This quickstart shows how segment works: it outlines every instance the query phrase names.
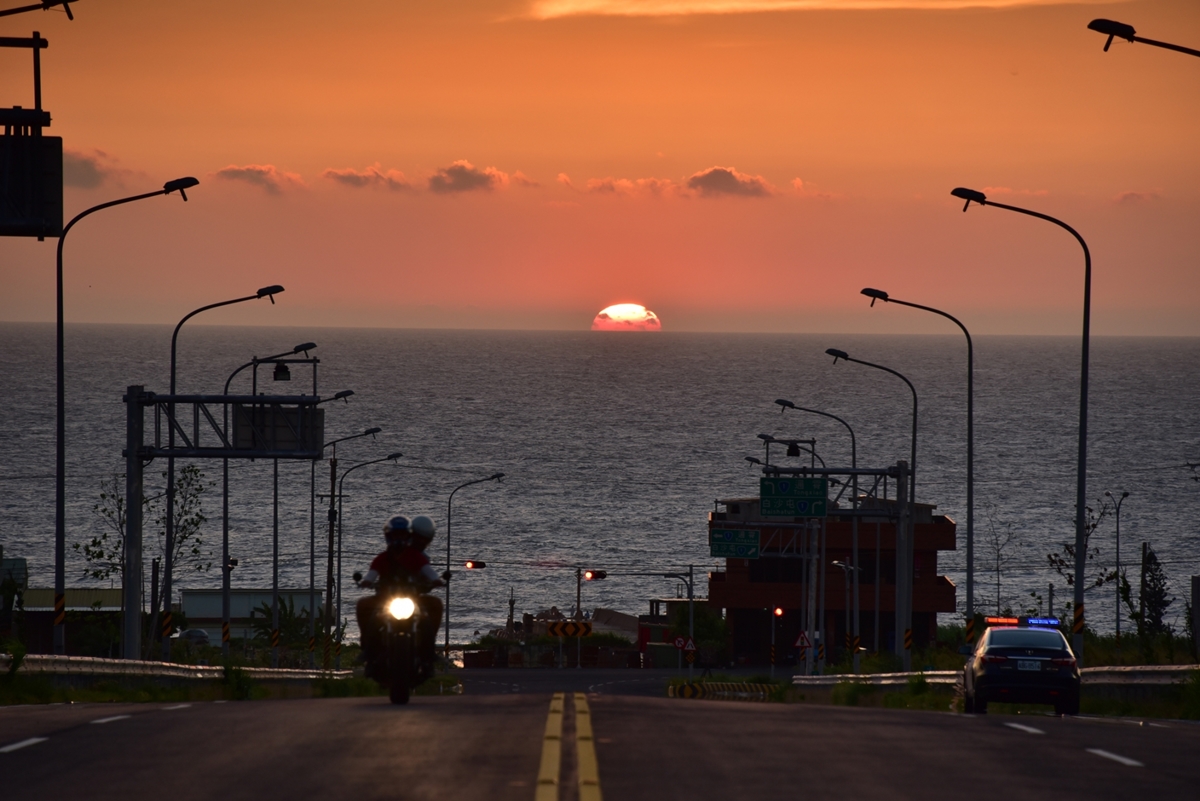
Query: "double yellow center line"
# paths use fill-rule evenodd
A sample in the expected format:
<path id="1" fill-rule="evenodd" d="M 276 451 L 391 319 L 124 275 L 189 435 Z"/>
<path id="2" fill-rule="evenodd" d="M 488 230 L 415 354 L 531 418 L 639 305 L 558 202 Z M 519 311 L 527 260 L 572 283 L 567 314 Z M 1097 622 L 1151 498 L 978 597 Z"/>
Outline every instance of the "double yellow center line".
<path id="1" fill-rule="evenodd" d="M 544 732 L 542 753 L 534 801 L 559 801 L 560 783 L 563 752 L 563 732 L 565 697 L 564 693 L 555 693 L 552 699 Z M 578 797 L 580 801 L 602 801 L 590 712 L 585 693 L 575 693 L 573 697 L 574 733 L 573 743 L 578 777 Z"/>

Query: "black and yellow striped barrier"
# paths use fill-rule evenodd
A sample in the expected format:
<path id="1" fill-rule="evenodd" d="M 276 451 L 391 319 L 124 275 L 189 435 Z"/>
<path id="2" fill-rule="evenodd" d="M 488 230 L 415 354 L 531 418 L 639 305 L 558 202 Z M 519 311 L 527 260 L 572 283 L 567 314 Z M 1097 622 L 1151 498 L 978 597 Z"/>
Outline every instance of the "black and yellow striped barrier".
<path id="1" fill-rule="evenodd" d="M 1082 634 L 1084 627 L 1084 604 L 1081 603 L 1075 607 L 1074 614 L 1073 628 L 1072 629 L 1073 634 Z"/>
<path id="2" fill-rule="evenodd" d="M 222 642 L 226 643 L 230 642 L 230 626 L 228 622 L 222 622 Z"/>
<path id="3" fill-rule="evenodd" d="M 906 650 L 911 650 L 913 647 L 913 632 L 911 628 L 906 628 L 904 636 L 904 646 Z"/>
<path id="4" fill-rule="evenodd" d="M 668 687 L 668 697 L 691 699 L 737 700 L 767 700 L 771 693 L 779 689 L 774 685 L 740 682 L 704 682 L 692 683 L 679 684 Z"/>
<path id="5" fill-rule="evenodd" d="M 316 637 L 309 637 L 308 647 L 309 653 L 314 653 L 316 648 Z"/>
<path id="6" fill-rule="evenodd" d="M 56 594 L 54 600 L 54 626 L 64 625 L 65 621 L 65 594 Z"/>
<path id="7" fill-rule="evenodd" d="M 172 612 L 168 611 L 163 614 L 161 629 L 161 634 L 164 639 L 169 638 L 173 630 Z"/>
<path id="8" fill-rule="evenodd" d="M 973 644 L 975 641 L 975 618 L 972 616 L 966 620 L 965 627 L 965 640 L 967 644 Z"/>
<path id="9" fill-rule="evenodd" d="M 272 647 L 278 647 L 280 642 L 280 632 L 277 628 L 271 631 L 270 640 Z"/>

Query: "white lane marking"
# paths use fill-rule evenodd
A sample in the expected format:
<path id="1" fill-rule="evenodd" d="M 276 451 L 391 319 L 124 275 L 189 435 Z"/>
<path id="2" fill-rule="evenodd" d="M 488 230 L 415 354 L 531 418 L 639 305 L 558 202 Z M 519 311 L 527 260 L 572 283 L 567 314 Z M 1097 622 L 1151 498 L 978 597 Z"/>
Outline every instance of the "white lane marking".
<path id="1" fill-rule="evenodd" d="M 1162 724 L 1150 722 L 1152 723 L 1147 724 L 1152 727 L 1165 728 L 1170 728 L 1172 727 Z"/>
<path id="2" fill-rule="evenodd" d="M 129 718 L 132 716 L 128 715 L 117 715 L 119 716 L 114 716 L 98 719 L 91 721 L 92 724 L 104 724 Z"/>
<path id="3" fill-rule="evenodd" d="M 1138 761 L 1100 749 L 1085 749 L 1090 753 L 1112 760 L 1124 765 L 1134 767 L 1144 767 L 1144 764 Z"/>
<path id="4" fill-rule="evenodd" d="M 165 711 L 169 711 L 190 708 L 191 704 L 187 703 L 184 703 L 175 705 L 161 708 Z"/>
<path id="5" fill-rule="evenodd" d="M 15 743 L 0 748 L 0 753 L 8 753 L 42 742 L 47 741 L 48 738 L 42 737 L 34 737 Z"/>
<path id="6" fill-rule="evenodd" d="M 216 700 L 212 703 L 218 704 L 222 704 L 228 702 L 225 700 Z"/>
<path id="7" fill-rule="evenodd" d="M 1045 733 L 1044 731 L 1031 726 L 1012 722 L 1006 722 L 1004 725 L 1014 729 L 1028 733 L 1041 735 Z"/>

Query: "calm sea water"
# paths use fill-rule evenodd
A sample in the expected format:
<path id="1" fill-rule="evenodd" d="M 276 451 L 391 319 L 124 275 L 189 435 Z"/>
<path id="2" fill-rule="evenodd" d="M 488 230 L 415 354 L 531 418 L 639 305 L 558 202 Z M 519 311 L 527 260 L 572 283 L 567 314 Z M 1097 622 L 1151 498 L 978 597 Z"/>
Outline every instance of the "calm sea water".
<path id="1" fill-rule="evenodd" d="M 345 573 L 364 567 L 381 545 L 380 526 L 391 513 L 431 514 L 442 527 L 433 549 L 444 560 L 446 507 L 450 490 L 466 481 L 502 470 L 505 480 L 468 487 L 453 497 L 453 562 L 482 558 L 490 566 L 456 581 L 453 602 L 455 638 L 503 623 L 511 590 L 519 612 L 575 604 L 574 566 L 607 568 L 610 578 L 584 586 L 584 605 L 645 612 L 647 598 L 676 594 L 673 582 L 628 573 L 715 565 L 707 553 L 706 516 L 716 498 L 756 495 L 758 473 L 742 457 L 762 454 L 758 433 L 814 439 L 829 466 L 850 464 L 849 438 L 838 424 L 816 416 L 778 410 L 776 397 L 837 414 L 855 426 L 860 466 L 881 467 L 908 458 L 911 402 L 907 388 L 891 375 L 824 356 L 827 346 L 894 368 L 911 378 L 919 394 L 918 496 L 959 521 L 960 551 L 942 554 L 940 570 L 957 582 L 964 602 L 966 369 L 964 341 L 956 337 L 916 336 L 635 334 L 204 327 L 192 323 L 179 336 L 179 391 L 218 394 L 230 372 L 253 356 L 276 354 L 308 339 L 318 342 L 320 394 L 354 389 L 350 403 L 327 404 L 327 440 L 381 425 L 384 434 L 339 445 L 342 467 L 401 450 L 401 463 L 365 466 L 345 480 Z M 994 554 L 988 550 L 989 531 L 1013 531 L 1017 538 L 1003 553 L 1000 600 L 1022 607 L 1029 592 L 1054 583 L 1061 599 L 1068 588 L 1047 566 L 1045 555 L 1073 537 L 1079 346 L 1075 338 L 980 337 L 976 344 L 976 525 L 979 604 L 995 603 Z M 1124 561 L 1134 564 L 1142 541 L 1151 542 L 1166 566 L 1181 613 L 1189 575 L 1200 573 L 1200 484 L 1186 463 L 1200 461 L 1200 339 L 1097 338 L 1093 340 L 1089 498 L 1129 491 L 1120 520 Z M 67 330 L 68 542 L 81 541 L 100 529 L 92 508 L 105 481 L 123 470 L 124 388 L 132 383 L 167 392 L 170 328 L 153 326 L 69 326 Z M 0 539 L 6 556 L 27 556 L 36 586 L 53 585 L 54 335 L 51 325 L 0 324 Z M 270 587 L 272 521 L 271 464 L 232 463 L 231 524 L 235 587 Z M 281 587 L 308 587 L 310 465 L 280 462 Z M 204 549 L 220 556 L 220 484 L 205 495 Z M 1113 627 L 1112 594 L 1104 589 L 1089 599 L 1090 620 L 1102 630 Z M 1110 516 L 1094 535 L 1104 564 L 1114 560 L 1114 523 Z M 219 571 L 178 575 L 177 587 L 219 587 Z M 85 587 L 82 560 L 70 553 L 67 581 Z M 311 385 L 303 367 L 295 368 L 290 393 Z M 220 462 L 201 464 L 209 481 L 220 480 Z M 160 492 L 163 481 L 152 467 L 146 492 Z M 318 491 L 328 491 L 327 467 L 318 465 Z M 263 370 L 260 387 L 271 392 L 270 370 Z M 250 391 L 240 376 L 233 391 Z"/>

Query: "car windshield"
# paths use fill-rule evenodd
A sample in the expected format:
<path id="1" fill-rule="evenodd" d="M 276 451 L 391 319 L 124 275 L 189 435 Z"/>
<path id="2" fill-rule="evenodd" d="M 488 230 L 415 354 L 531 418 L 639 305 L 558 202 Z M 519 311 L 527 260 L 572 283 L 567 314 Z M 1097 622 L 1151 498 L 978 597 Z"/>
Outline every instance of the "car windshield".
<path id="1" fill-rule="evenodd" d="M 1048 649 L 1062 650 L 1066 647 L 1064 639 L 1059 632 L 1050 630 L 1024 629 L 991 630 L 989 640 L 989 647 L 1043 648 Z"/>

